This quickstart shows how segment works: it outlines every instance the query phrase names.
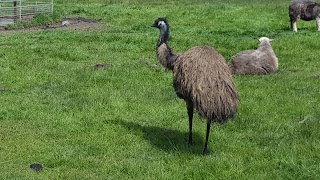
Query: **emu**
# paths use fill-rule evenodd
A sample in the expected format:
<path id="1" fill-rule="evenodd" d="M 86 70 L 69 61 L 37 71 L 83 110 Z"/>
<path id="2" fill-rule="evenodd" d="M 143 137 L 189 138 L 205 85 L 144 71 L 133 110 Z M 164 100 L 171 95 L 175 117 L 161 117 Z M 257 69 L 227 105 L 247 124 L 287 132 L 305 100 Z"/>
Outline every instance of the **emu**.
<path id="1" fill-rule="evenodd" d="M 192 146 L 192 125 L 194 108 L 196 108 L 201 116 L 207 119 L 206 137 L 203 154 L 208 154 L 208 142 L 211 124 L 213 122 L 222 123 L 226 122 L 229 118 L 233 117 L 236 112 L 239 100 L 237 91 L 234 84 L 230 70 L 227 65 L 224 58 L 214 49 L 207 46 L 196 46 L 181 54 L 174 54 L 168 44 L 169 34 L 169 25 L 166 18 L 157 18 L 152 26 L 158 28 L 160 31 L 160 35 L 156 47 L 156 56 L 161 65 L 173 72 L 173 86 L 177 96 L 185 101 L 189 120 L 189 135 L 188 144 Z"/>
<path id="2" fill-rule="evenodd" d="M 292 0 L 289 6 L 289 14 L 291 26 L 291 30 L 297 32 L 297 23 L 296 25 L 297 20 L 301 19 L 307 21 L 316 20 L 316 25 L 319 32 L 320 30 L 320 4 L 312 0 Z"/>
<path id="3" fill-rule="evenodd" d="M 239 74 L 256 75 L 269 74 L 274 72 L 277 71 L 278 67 L 278 59 L 275 54 L 271 46 L 270 41 L 273 41 L 272 40 L 266 37 L 261 37 L 259 40 L 260 44 L 256 50 L 250 50 L 242 51 L 231 57 L 230 62 L 230 67 L 232 74 Z"/>

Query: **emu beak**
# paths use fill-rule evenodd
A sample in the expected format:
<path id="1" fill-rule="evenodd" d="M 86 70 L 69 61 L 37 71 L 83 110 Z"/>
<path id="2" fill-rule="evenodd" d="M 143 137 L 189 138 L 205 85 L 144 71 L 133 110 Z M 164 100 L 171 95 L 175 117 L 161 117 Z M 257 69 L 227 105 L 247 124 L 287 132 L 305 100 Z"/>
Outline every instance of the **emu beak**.
<path id="1" fill-rule="evenodd" d="M 150 26 L 152 27 L 156 27 L 157 28 L 158 27 L 158 23 L 156 22 L 155 22 Z"/>

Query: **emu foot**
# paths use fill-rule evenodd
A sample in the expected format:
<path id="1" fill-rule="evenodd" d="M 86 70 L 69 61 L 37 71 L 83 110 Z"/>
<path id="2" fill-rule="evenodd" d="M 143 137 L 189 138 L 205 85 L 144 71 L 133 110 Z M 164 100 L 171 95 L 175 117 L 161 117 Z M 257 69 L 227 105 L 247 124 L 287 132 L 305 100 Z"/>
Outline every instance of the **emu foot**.
<path id="1" fill-rule="evenodd" d="M 202 154 L 205 155 L 209 155 L 209 152 L 207 148 L 204 149 Z"/>
<path id="2" fill-rule="evenodd" d="M 188 143 L 188 145 L 190 146 L 194 145 L 193 144 L 192 138 L 191 141 L 189 138 Z"/>

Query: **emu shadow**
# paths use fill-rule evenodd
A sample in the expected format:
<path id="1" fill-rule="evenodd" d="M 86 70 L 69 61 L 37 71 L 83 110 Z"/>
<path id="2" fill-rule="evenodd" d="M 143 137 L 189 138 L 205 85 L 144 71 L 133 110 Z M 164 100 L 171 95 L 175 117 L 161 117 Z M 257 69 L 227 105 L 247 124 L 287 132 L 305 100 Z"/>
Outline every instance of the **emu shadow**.
<path id="1" fill-rule="evenodd" d="M 202 155 L 202 150 L 204 142 L 202 137 L 196 132 L 193 133 L 193 145 L 188 145 L 187 141 L 188 139 L 188 127 L 186 121 L 186 131 L 182 132 L 178 130 L 160 127 L 156 126 L 144 125 L 134 122 L 130 122 L 120 119 L 112 120 L 105 123 L 111 124 L 110 123 L 119 125 L 129 130 L 128 132 L 136 134 L 140 136 L 142 131 L 143 135 L 143 138 L 148 141 L 155 147 L 164 151 L 171 153 L 181 152 L 184 153 Z"/>

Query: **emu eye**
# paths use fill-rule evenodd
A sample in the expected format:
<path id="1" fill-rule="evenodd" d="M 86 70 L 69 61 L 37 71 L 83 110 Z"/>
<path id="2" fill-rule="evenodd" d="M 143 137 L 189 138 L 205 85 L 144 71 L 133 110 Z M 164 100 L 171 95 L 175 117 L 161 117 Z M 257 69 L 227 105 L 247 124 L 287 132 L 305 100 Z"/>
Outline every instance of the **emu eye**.
<path id="1" fill-rule="evenodd" d="M 158 24 L 159 27 L 165 26 L 163 25 L 165 24 L 164 21 L 159 21 Z"/>

